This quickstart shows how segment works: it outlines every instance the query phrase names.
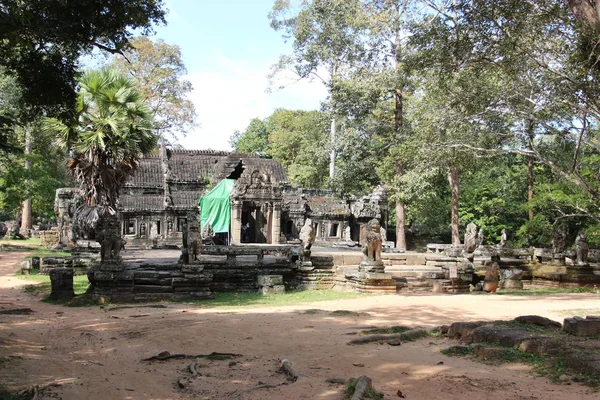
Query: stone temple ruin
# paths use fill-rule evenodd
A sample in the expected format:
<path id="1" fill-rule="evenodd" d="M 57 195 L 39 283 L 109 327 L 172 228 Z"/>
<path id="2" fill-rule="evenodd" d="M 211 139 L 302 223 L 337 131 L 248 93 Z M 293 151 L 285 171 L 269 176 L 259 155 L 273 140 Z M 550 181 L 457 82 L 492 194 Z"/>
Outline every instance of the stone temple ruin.
<path id="1" fill-rule="evenodd" d="M 278 244 L 296 240 L 306 219 L 311 217 L 316 227 L 316 244 L 328 246 L 337 245 L 351 246 L 364 242 L 367 232 L 367 223 L 373 218 L 379 218 L 384 225 L 387 218 L 387 198 L 383 188 L 378 188 L 370 195 L 362 198 L 338 199 L 330 192 L 293 187 L 288 181 L 282 166 L 275 160 L 227 152 L 179 150 L 164 150 L 160 155 L 147 157 L 142 160 L 134 177 L 123 187 L 120 199 L 120 210 L 123 216 L 122 233 L 128 247 L 139 248 L 181 246 L 184 232 L 192 226 L 198 226 L 199 214 L 198 201 L 212 187 L 225 178 L 235 179 L 235 183 L 231 198 L 231 243 Z M 93 243 L 95 232 L 81 232 L 73 224 L 73 214 L 78 205 L 77 189 L 64 188 L 57 191 L 56 208 L 62 245 L 68 245 L 77 241 Z"/>
<path id="2" fill-rule="evenodd" d="M 87 270 L 91 285 L 90 293 L 114 301 L 135 301 L 169 299 L 208 298 L 221 291 L 259 291 L 263 293 L 280 293 L 288 289 L 324 289 L 347 290 L 370 293 L 394 293 L 426 291 L 457 293 L 473 290 L 520 289 L 525 286 L 600 286 L 600 273 L 597 267 L 600 253 L 589 249 L 585 235 L 578 235 L 575 252 L 565 248 L 565 233 L 558 230 L 551 249 L 512 249 L 506 247 L 507 232 L 498 245 L 483 245 L 483 231 L 472 224 L 467 227 L 463 245 L 429 244 L 427 253 L 405 253 L 385 250 L 391 246 L 385 240 L 385 225 L 388 210 L 385 191 L 379 187 L 363 198 L 340 199 L 327 192 L 294 187 L 289 184 L 282 166 L 274 160 L 227 152 L 163 150 L 160 155 L 144 158 L 135 176 L 122 190 L 120 209 L 123 219 L 112 229 L 120 230 L 128 249 L 181 248 L 181 259 L 161 260 L 103 260 L 91 266 L 81 263 L 83 248 L 90 254 L 102 235 L 97 232 L 84 232 L 75 225 L 73 215 L 81 201 L 76 189 L 58 189 L 56 199 L 56 210 L 59 223 L 58 235 L 63 245 L 78 249 L 64 264 L 56 260 L 56 267 L 69 266 Z M 230 189 L 225 196 L 228 236 L 210 236 L 210 230 L 198 223 L 204 207 L 198 207 L 199 199 L 206 198 L 224 181 Z M 329 251 L 321 247 L 344 247 L 353 251 Z M 52 269 L 49 260 L 43 259 L 42 270 Z"/>

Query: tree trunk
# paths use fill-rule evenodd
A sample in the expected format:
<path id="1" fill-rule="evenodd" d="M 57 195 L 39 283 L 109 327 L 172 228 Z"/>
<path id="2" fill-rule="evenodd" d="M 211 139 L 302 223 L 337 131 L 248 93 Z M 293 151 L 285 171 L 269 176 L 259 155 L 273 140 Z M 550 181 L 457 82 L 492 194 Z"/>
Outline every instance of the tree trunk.
<path id="1" fill-rule="evenodd" d="M 330 135 L 331 142 L 330 165 L 329 169 L 330 187 L 334 177 L 335 173 L 336 146 L 336 119 L 333 115 L 331 122 L 331 137 Z"/>
<path id="2" fill-rule="evenodd" d="M 534 195 L 533 187 L 534 181 L 533 158 L 529 156 L 528 161 L 528 200 L 530 204 L 533 199 Z M 533 220 L 534 216 L 534 211 L 532 206 L 530 206 L 529 211 L 529 220 Z"/>
<path id="3" fill-rule="evenodd" d="M 395 206 L 396 224 L 396 248 L 406 250 L 407 248 L 405 230 L 405 222 L 406 218 L 405 213 L 405 204 L 401 201 L 397 201 Z M 403 175 L 403 167 L 401 161 L 397 160 L 396 163 L 396 173 L 399 178 Z"/>
<path id="4" fill-rule="evenodd" d="M 405 212 L 405 205 L 403 201 L 397 201 L 395 206 L 396 218 L 396 248 L 406 250 L 407 248 L 405 226 L 406 217 Z M 397 143 L 401 143 L 404 123 L 403 116 L 403 102 L 404 100 L 402 88 L 396 88 L 394 91 L 395 102 L 394 117 L 394 131 Z M 401 33 L 399 28 L 396 32 L 394 52 L 395 51 L 396 70 L 401 66 Z M 404 166 L 402 160 L 398 159 L 396 161 L 396 176 L 398 182 L 402 178 L 404 171 Z"/>
<path id="5" fill-rule="evenodd" d="M 455 245 L 459 245 L 461 244 L 459 228 L 459 220 L 458 216 L 459 202 L 459 173 L 457 167 L 451 166 L 448 177 L 451 188 L 452 195 L 451 204 L 451 222 L 452 244 Z"/>
<path id="6" fill-rule="evenodd" d="M 22 217 L 20 230 L 24 231 L 32 228 L 32 201 L 30 197 L 22 201 Z M 31 153 L 32 147 L 31 135 L 31 131 L 28 126 L 25 130 L 25 147 L 24 151 L 26 159 L 25 160 L 25 170 L 30 172 L 31 168 L 29 157 Z M 31 180 L 27 179 L 24 183 L 28 189 L 31 185 Z"/>

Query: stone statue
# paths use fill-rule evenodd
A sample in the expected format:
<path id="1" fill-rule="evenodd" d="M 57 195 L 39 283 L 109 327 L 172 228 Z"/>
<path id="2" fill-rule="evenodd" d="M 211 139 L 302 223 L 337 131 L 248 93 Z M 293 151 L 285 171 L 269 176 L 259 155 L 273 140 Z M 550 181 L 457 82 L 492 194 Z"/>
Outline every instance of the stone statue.
<path id="1" fill-rule="evenodd" d="M 141 222 L 140 225 L 140 237 L 142 238 L 146 237 L 146 224 L 145 222 Z"/>
<path id="2" fill-rule="evenodd" d="M 346 241 L 352 241 L 351 234 L 351 230 L 350 226 L 346 226 L 344 229 L 343 240 Z"/>
<path id="3" fill-rule="evenodd" d="M 498 288 L 499 284 L 499 280 L 501 273 L 499 265 L 496 258 L 492 258 L 492 260 L 485 262 L 485 274 L 483 287 L 483 291 L 491 293 L 495 293 Z"/>
<path id="4" fill-rule="evenodd" d="M 311 220 L 313 219 L 307 218 L 303 226 L 300 231 L 299 238 L 302 242 L 304 250 L 309 251 L 313 244 L 315 240 L 316 236 L 316 230 Z"/>
<path id="5" fill-rule="evenodd" d="M 484 232 L 483 228 L 480 228 L 478 234 L 477 232 L 476 241 L 476 247 L 478 247 L 482 245 L 484 241 Z"/>
<path id="6" fill-rule="evenodd" d="M 101 216 L 98 222 L 96 237 L 96 241 L 101 244 L 101 262 L 120 262 L 120 252 L 126 242 L 121 237 L 120 231 L 121 227 L 121 222 L 119 215 L 107 213 Z"/>
<path id="7" fill-rule="evenodd" d="M 554 254 L 560 254 L 564 253 L 566 242 L 567 233 L 567 229 L 566 225 L 562 224 L 556 228 L 552 241 L 552 249 Z"/>
<path id="8" fill-rule="evenodd" d="M 383 242 L 387 241 L 387 231 L 384 227 L 380 227 L 380 233 L 382 241 Z"/>
<path id="9" fill-rule="evenodd" d="M 382 238 L 380 231 L 381 227 L 378 219 L 371 219 L 367 224 L 366 245 L 363 246 L 363 252 L 366 257 L 365 261 L 381 261 Z"/>
<path id="10" fill-rule="evenodd" d="M 477 227 L 474 223 L 470 223 L 467 225 L 466 232 L 464 238 L 464 252 L 467 254 L 473 253 L 476 248 L 478 244 L 477 239 L 478 238 L 477 231 Z"/>
<path id="11" fill-rule="evenodd" d="M 506 229 L 502 229 L 501 234 L 501 241 L 500 239 L 499 247 L 505 247 L 507 242 L 508 238 L 507 230 Z"/>
<path id="12" fill-rule="evenodd" d="M 205 242 L 214 244 L 213 242 L 214 232 L 210 223 L 206 223 L 206 224 L 202 230 L 201 235 L 201 239 Z"/>
<path id="13" fill-rule="evenodd" d="M 589 246 L 587 242 L 587 235 L 584 231 L 580 231 L 577 236 L 575 241 L 577 258 L 577 264 L 582 265 L 587 264 L 589 251 Z"/>
<path id="14" fill-rule="evenodd" d="M 189 228 L 187 240 L 188 248 L 188 252 L 189 260 L 194 261 L 198 260 L 198 256 L 202 251 L 202 239 L 201 235 L 197 226 L 193 226 Z"/>

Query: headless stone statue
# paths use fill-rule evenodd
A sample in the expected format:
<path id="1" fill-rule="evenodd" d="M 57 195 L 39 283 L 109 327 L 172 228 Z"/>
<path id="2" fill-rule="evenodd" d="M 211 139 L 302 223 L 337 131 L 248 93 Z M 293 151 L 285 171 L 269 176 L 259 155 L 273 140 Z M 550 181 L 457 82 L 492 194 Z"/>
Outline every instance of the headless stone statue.
<path id="1" fill-rule="evenodd" d="M 302 242 L 303 248 L 305 252 L 310 250 L 315 240 L 316 236 L 316 231 L 310 218 L 307 218 L 303 226 L 300 231 L 299 238 Z"/>
<path id="2" fill-rule="evenodd" d="M 502 229 L 501 234 L 501 241 L 500 239 L 499 247 L 505 247 L 508 239 L 508 235 L 506 229 Z"/>
<path id="3" fill-rule="evenodd" d="M 467 254 L 473 253 L 476 248 L 478 244 L 477 239 L 477 227 L 474 223 L 470 223 L 467 225 L 466 232 L 464 238 L 464 252 Z"/>
<path id="4" fill-rule="evenodd" d="M 202 239 L 201 235 L 197 226 L 193 226 L 189 228 L 187 240 L 188 240 L 188 256 L 190 261 L 194 261 L 198 260 L 198 256 L 202 250 Z"/>
<path id="5" fill-rule="evenodd" d="M 586 232 L 580 231 L 577 236 L 575 241 L 577 258 L 577 263 L 580 265 L 584 265 L 588 263 L 589 246 L 587 242 L 587 237 Z"/>

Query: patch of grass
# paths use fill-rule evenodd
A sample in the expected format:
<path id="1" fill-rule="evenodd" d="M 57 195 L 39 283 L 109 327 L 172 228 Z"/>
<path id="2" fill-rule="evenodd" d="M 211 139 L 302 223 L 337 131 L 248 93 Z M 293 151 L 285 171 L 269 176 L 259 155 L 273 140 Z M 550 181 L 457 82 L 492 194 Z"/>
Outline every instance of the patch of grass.
<path id="1" fill-rule="evenodd" d="M 578 287 L 576 288 L 535 288 L 519 290 L 498 290 L 495 294 L 502 295 L 531 296 L 537 296 L 558 294 L 573 293 L 594 293 L 594 289 L 590 287 Z"/>
<path id="2" fill-rule="evenodd" d="M 494 325 L 507 327 L 523 329 L 529 331 L 533 333 L 549 333 L 552 329 L 557 330 L 558 328 L 545 327 L 533 324 L 529 324 L 517 321 L 494 321 Z"/>
<path id="3" fill-rule="evenodd" d="M 190 303 L 205 308 L 236 308 L 267 307 L 287 306 L 326 301 L 360 298 L 371 296 L 370 294 L 366 294 L 346 292 L 341 292 L 329 290 L 308 290 L 304 291 L 292 291 L 282 294 L 263 295 L 259 293 L 250 292 L 226 293 L 215 293 L 215 298 L 210 300 L 206 300 L 184 301 Z"/>
<path id="4" fill-rule="evenodd" d="M 397 334 L 405 332 L 411 329 L 411 328 L 403 326 L 392 326 L 388 327 L 384 327 L 371 329 L 363 331 L 359 334 L 363 335 L 386 334 Z"/>
<path id="5" fill-rule="evenodd" d="M 445 349 L 440 350 L 441 353 L 449 357 L 454 356 L 465 356 L 472 355 L 473 353 L 473 348 L 469 346 L 457 345 L 453 346 L 451 346 Z"/>
<path id="6" fill-rule="evenodd" d="M 50 294 L 51 288 L 50 278 L 49 275 L 41 275 L 38 270 L 31 270 L 30 275 L 18 275 L 20 279 L 30 280 L 38 284 L 26 286 L 24 290 L 28 293 L 37 295 L 41 294 L 46 296 Z M 88 279 L 86 275 L 75 275 L 73 281 L 74 291 L 76 295 L 84 294 L 87 290 L 89 283 Z"/>
<path id="7" fill-rule="evenodd" d="M 345 389 L 344 394 L 347 398 L 351 398 L 356 390 L 357 380 L 356 378 L 351 378 L 346 385 Z M 374 400 L 384 400 L 384 395 L 373 388 L 369 388 L 371 389 L 366 390 L 364 394 L 366 398 Z"/>
<path id="8" fill-rule="evenodd" d="M 38 238 L 31 238 L 26 240 L 12 240 L 6 239 L 0 240 L 0 244 L 4 251 L 15 252 L 29 252 L 28 258 L 35 257 L 67 257 L 72 256 L 70 252 L 52 250 L 41 245 L 41 240 Z"/>
<path id="9" fill-rule="evenodd" d="M 347 310 L 336 310 L 330 313 L 331 316 L 355 316 L 355 317 L 368 315 L 367 313 L 363 313 Z"/>
<path id="10" fill-rule="evenodd" d="M 590 315 L 600 315 L 600 308 L 594 308 L 590 309 L 575 309 L 555 310 L 551 310 L 551 312 L 557 314 L 565 316 L 577 316 L 584 317 Z"/>
<path id="11" fill-rule="evenodd" d="M 0 399 L 5 400 L 28 400 L 32 397 L 25 393 L 21 393 L 13 392 L 7 389 L 4 385 L 0 384 Z"/>

